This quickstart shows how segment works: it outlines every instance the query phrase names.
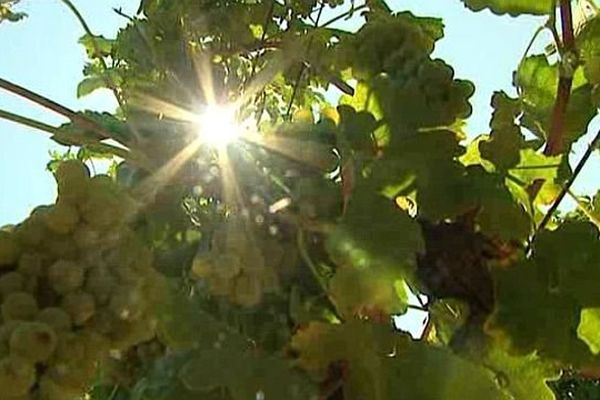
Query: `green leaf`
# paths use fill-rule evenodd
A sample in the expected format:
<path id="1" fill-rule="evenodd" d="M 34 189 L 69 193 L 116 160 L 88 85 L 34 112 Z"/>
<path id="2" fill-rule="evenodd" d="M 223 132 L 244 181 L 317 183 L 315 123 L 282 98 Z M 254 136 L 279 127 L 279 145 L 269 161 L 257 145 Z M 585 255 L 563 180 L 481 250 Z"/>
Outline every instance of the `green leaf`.
<path id="1" fill-rule="evenodd" d="M 503 92 L 495 92 L 492 98 L 492 104 L 494 107 L 494 112 L 490 124 L 492 130 L 488 140 L 479 142 L 479 149 L 482 157 L 490 161 L 500 170 L 505 170 L 519 163 L 520 156 L 519 151 L 524 145 L 524 138 L 519 127 L 515 121 L 520 112 L 518 100 L 510 98 Z"/>
<path id="2" fill-rule="evenodd" d="M 365 112 L 373 116 L 379 126 L 374 132 L 375 139 L 378 145 L 381 146 L 389 141 L 390 132 L 387 125 L 378 123 L 383 119 L 383 111 L 379 102 L 372 88 L 366 82 L 359 82 L 356 88 L 353 96 L 345 95 L 341 96 L 339 102 L 340 106 L 350 106 L 358 113 L 363 113 Z"/>
<path id="3" fill-rule="evenodd" d="M 476 165 L 481 165 L 486 171 L 491 172 L 495 171 L 495 167 L 493 163 L 482 157 L 480 149 L 480 145 L 485 142 L 489 140 L 489 135 L 479 135 L 466 145 L 466 149 L 465 154 L 459 157 L 459 161 L 465 166 Z"/>
<path id="4" fill-rule="evenodd" d="M 591 83 L 596 85 L 600 84 L 600 17 L 597 16 L 586 23 L 582 30 L 577 37 L 577 47 L 579 51 L 581 61 L 584 65 L 585 76 Z"/>
<path id="5" fill-rule="evenodd" d="M 26 17 L 27 17 L 27 14 L 23 12 L 16 12 L 13 8 L 16 4 L 20 2 L 20 0 L 2 0 L 0 3 L 0 23 L 4 21 L 17 22 Z"/>
<path id="6" fill-rule="evenodd" d="M 371 312 L 387 315 L 405 313 L 408 302 L 408 293 L 401 275 L 392 269 L 360 269 L 351 267 L 339 267 L 329 283 L 329 292 L 339 311 L 345 317 L 351 317 L 355 315 L 367 315 Z"/>
<path id="7" fill-rule="evenodd" d="M 598 238 L 598 229 L 590 222 L 566 222 L 553 232 L 545 231 L 539 234 L 535 244 L 536 254 L 536 259 L 546 272 L 554 284 L 564 293 L 577 300 L 582 307 L 600 307 L 600 292 L 597 288 L 597 283 L 600 278 L 600 242 Z M 566 247 L 570 251 L 565 251 Z"/>
<path id="8" fill-rule="evenodd" d="M 379 266 L 393 266 L 402 269 L 410 269 L 413 264 L 414 254 L 422 249 L 423 243 L 418 223 L 412 219 L 392 201 L 366 188 L 362 190 L 358 187 L 351 199 L 345 215 L 328 239 L 328 248 L 334 259 L 339 260 L 338 264 L 349 263 L 358 268 L 367 268 Z"/>
<path id="9" fill-rule="evenodd" d="M 373 140 L 373 134 L 377 124 L 374 116 L 366 111 L 361 111 L 357 112 L 353 107 L 346 105 L 339 105 L 338 110 L 340 118 L 339 126 L 340 134 L 351 149 L 372 155 L 375 144 Z"/>
<path id="10" fill-rule="evenodd" d="M 389 377 L 386 370 L 387 357 L 394 352 L 395 347 L 407 339 L 402 336 L 392 333 L 387 325 L 379 325 L 359 320 L 353 319 L 343 324 L 335 325 L 313 322 L 303 329 L 298 331 L 292 339 L 291 345 L 299 354 L 298 364 L 306 370 L 314 373 L 320 377 L 324 377 L 330 364 L 339 361 L 344 361 L 348 363 L 348 370 L 344 386 L 344 398 L 351 400 L 366 398 L 377 400 L 383 400 L 393 398 L 388 388 L 388 381 Z"/>
<path id="11" fill-rule="evenodd" d="M 390 366 L 393 371 L 390 375 L 390 390 L 391 396 L 387 399 L 407 397 L 412 400 L 438 400 L 442 399 L 451 400 L 479 399 L 508 400 L 512 398 L 500 388 L 493 375 L 484 368 L 459 357 L 446 349 L 429 346 L 417 343 L 413 343 L 405 348 L 399 348 L 395 363 L 390 361 Z"/>
<path id="12" fill-rule="evenodd" d="M 524 114 L 521 120 L 522 125 L 541 138 L 547 139 L 550 131 L 552 114 L 556 97 L 559 77 L 559 64 L 550 64 L 545 56 L 537 55 L 525 59 L 521 64 L 515 76 L 515 84 L 521 91 L 522 107 Z M 583 68 L 579 67 L 574 73 L 572 89 L 567 111 L 564 120 L 564 129 L 563 140 L 564 148 L 568 149 L 572 143 L 582 136 L 587 130 L 587 126 L 595 114 L 595 109 L 591 102 L 591 88 L 584 76 Z"/>
<path id="13" fill-rule="evenodd" d="M 297 371 L 292 370 L 291 364 L 277 357 L 268 357 L 244 353 L 242 349 L 233 347 L 209 348 L 204 350 L 193 352 L 190 361 L 183 366 L 179 373 L 179 377 L 186 388 L 201 395 L 212 390 L 222 388 L 227 390 L 233 400 L 243 400 L 259 398 L 262 392 L 262 398 L 271 399 L 292 399 L 303 400 L 316 395 L 316 389 L 307 378 Z"/>
<path id="14" fill-rule="evenodd" d="M 539 273 L 538 268 L 534 263 L 525 261 L 513 266 L 508 270 L 496 272 L 496 309 L 486 324 L 486 331 L 517 355 L 526 355 L 536 351 L 542 356 L 569 364 L 574 361 L 586 358 L 587 348 L 577 337 L 575 333 L 579 322 L 579 308 L 574 300 L 551 287 L 547 277 Z"/>
<path id="15" fill-rule="evenodd" d="M 112 39 L 108 39 L 101 35 L 97 35 L 91 36 L 86 34 L 79 39 L 79 43 L 85 48 L 87 55 L 90 59 L 104 57 L 111 55 L 115 42 L 116 41 Z"/>
<path id="16" fill-rule="evenodd" d="M 89 94 L 93 92 L 98 89 L 105 88 L 106 86 L 106 82 L 104 78 L 100 76 L 91 76 L 93 77 L 88 77 L 83 80 L 78 84 L 77 91 L 77 97 L 80 98 Z"/>
<path id="17" fill-rule="evenodd" d="M 506 270 L 495 271 L 496 291 L 496 309 L 486 325 L 487 332 L 514 351 L 525 355 L 537 350 L 541 356 L 553 359 L 567 365 L 573 364 L 579 366 L 597 365 L 598 361 L 594 359 L 587 346 L 578 336 L 578 329 L 584 329 L 580 324 L 580 314 L 582 309 L 600 307 L 600 293 L 597 289 L 597 283 L 600 278 L 600 244 L 597 230 L 592 224 L 585 222 L 566 222 L 554 231 L 545 231 L 539 234 L 534 246 L 535 251 L 533 259 L 522 261 Z M 564 248 L 570 248 L 569 252 L 565 252 Z"/>
<path id="18" fill-rule="evenodd" d="M 515 16 L 523 14 L 544 15 L 549 15 L 551 12 L 553 3 L 552 0 L 462 0 L 467 7 L 475 11 L 479 11 L 485 8 L 489 9 L 496 14 L 510 14 L 511 16 Z"/>
<path id="19" fill-rule="evenodd" d="M 386 325 L 377 325 L 365 321 L 352 320 L 340 325 L 330 325 L 322 323 L 313 323 L 298 332 L 292 340 L 292 346 L 299 352 L 299 364 L 308 371 L 325 372 L 330 364 L 339 361 L 347 362 L 347 374 L 344 383 L 344 398 L 351 400 L 367 399 L 384 400 L 399 398 L 406 398 L 417 400 L 508 399 L 494 381 L 492 374 L 480 367 L 456 356 L 447 350 L 413 342 L 406 336 L 390 332 Z"/>
<path id="20" fill-rule="evenodd" d="M 546 181 L 553 181 L 558 175 L 558 171 L 561 164 L 562 155 L 554 156 L 546 156 L 531 149 L 524 149 L 520 151 L 520 162 L 512 168 L 509 172 L 512 176 L 517 178 L 527 186 L 539 179 Z"/>
<path id="21" fill-rule="evenodd" d="M 469 315 L 469 305 L 459 300 L 451 299 L 442 299 L 434 302 L 429 308 L 429 318 L 434 327 L 433 333 L 436 341 L 447 346 L 454 335 L 464 324 L 467 320 Z"/>
<path id="22" fill-rule="evenodd" d="M 547 384 L 548 381 L 555 380 L 560 376 L 560 370 L 553 363 L 543 359 L 535 354 L 531 354 L 523 356 L 517 356 L 511 355 L 498 346 L 491 346 L 486 354 L 484 363 L 489 369 L 493 371 L 500 386 L 516 400 L 555 400 L 554 393 Z"/>
<path id="23" fill-rule="evenodd" d="M 600 308 L 586 308 L 581 311 L 581 318 L 580 323 L 577 329 L 577 333 L 580 339 L 584 341 L 588 346 L 591 352 L 596 356 L 600 351 Z"/>

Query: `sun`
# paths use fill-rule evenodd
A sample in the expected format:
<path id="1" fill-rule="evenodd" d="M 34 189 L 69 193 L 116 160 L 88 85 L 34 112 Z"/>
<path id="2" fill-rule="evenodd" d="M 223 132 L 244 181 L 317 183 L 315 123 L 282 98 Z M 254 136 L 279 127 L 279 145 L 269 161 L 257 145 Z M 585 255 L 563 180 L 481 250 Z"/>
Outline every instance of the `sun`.
<path id="1" fill-rule="evenodd" d="M 240 138 L 243 134 L 245 129 L 242 124 L 238 121 L 236 108 L 230 105 L 207 105 L 198 116 L 197 125 L 199 139 L 203 142 L 213 147 L 221 148 L 226 146 Z"/>

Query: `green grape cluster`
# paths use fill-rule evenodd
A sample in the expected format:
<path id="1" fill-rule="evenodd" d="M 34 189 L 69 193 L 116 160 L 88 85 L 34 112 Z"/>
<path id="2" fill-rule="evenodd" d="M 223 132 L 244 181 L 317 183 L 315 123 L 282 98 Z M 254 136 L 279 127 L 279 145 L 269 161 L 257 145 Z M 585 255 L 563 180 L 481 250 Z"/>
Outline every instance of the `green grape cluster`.
<path id="1" fill-rule="evenodd" d="M 374 79 L 373 86 L 386 113 L 390 118 L 392 123 L 399 123 L 403 126 L 422 127 L 435 127 L 452 125 L 457 119 L 464 119 L 471 115 L 472 109 L 468 99 L 474 94 L 474 86 L 470 81 L 454 79 L 454 70 L 442 60 L 428 58 L 423 60 L 411 74 L 404 74 L 393 77 L 386 75 L 380 75 Z"/>
<path id="2" fill-rule="evenodd" d="M 280 291 L 280 281 L 275 266 L 283 255 L 277 253 L 276 246 L 271 246 L 269 250 L 265 252 L 267 240 L 254 235 L 249 223 L 242 216 L 232 216 L 215 232 L 210 251 L 201 253 L 195 257 L 191 270 L 194 277 L 203 280 L 207 285 L 209 291 L 212 295 L 225 297 L 232 303 L 247 307 L 255 306 L 262 301 L 264 294 Z"/>
<path id="3" fill-rule="evenodd" d="M 421 62 L 426 59 L 433 51 L 435 42 L 439 37 L 423 25 L 411 13 L 403 13 L 393 16 L 378 15 L 368 21 L 357 33 L 352 39 L 342 45 L 342 58 L 352 69 L 354 76 L 359 79 L 369 79 L 381 73 L 393 75 L 413 75 Z"/>
<path id="4" fill-rule="evenodd" d="M 430 59 L 437 40 L 443 36 L 443 27 L 436 19 L 418 18 L 407 12 L 394 15 L 374 14 L 355 36 L 343 42 L 340 46 L 340 69 L 350 67 L 355 78 L 366 82 L 373 91 L 391 124 L 406 127 L 434 127 L 451 125 L 458 119 L 467 118 L 473 111 L 468 101 L 474 92 L 474 85 L 469 81 L 454 79 L 454 70 L 440 59 Z"/>
<path id="5" fill-rule="evenodd" d="M 126 350 L 117 358 L 111 358 L 103 368 L 103 372 L 105 376 L 104 384 L 118 385 L 124 387 L 132 387 L 144 372 L 148 371 L 152 367 L 155 360 L 165 355 L 165 347 L 158 339 L 154 339 L 138 344 Z"/>
<path id="6" fill-rule="evenodd" d="M 97 370 L 110 356 L 153 337 L 155 324 L 150 300 L 157 297 L 160 281 L 152 266 L 152 253 L 128 226 L 128 217 L 132 211 L 133 200 L 108 177 L 102 175 L 91 178 L 85 165 L 77 160 L 62 162 L 56 172 L 58 195 L 56 204 L 36 208 L 27 219 L 10 230 L 0 231 L 0 400 L 66 400 L 81 397 L 94 378 Z"/>

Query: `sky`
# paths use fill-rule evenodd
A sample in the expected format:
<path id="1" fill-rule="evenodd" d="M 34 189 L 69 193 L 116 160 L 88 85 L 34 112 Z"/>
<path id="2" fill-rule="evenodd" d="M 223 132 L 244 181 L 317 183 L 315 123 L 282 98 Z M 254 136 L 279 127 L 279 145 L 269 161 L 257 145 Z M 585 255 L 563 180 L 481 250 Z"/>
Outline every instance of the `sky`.
<path id="1" fill-rule="evenodd" d="M 418 15 L 442 17 L 446 25 L 445 38 L 438 43 L 434 56 L 442 58 L 455 68 L 457 78 L 473 80 L 477 89 L 472 99 L 473 115 L 469 120 L 467 130 L 471 137 L 487 132 L 491 109 L 489 103 L 492 92 L 501 89 L 513 94 L 512 72 L 519 61 L 533 33 L 545 21 L 534 17 L 498 17 L 486 11 L 474 13 L 466 9 L 459 0 L 389 0 L 388 4 L 395 10 L 409 10 Z M 76 87 L 81 78 L 86 54 L 76 40 L 84 34 L 75 18 L 59 0 L 22 0 L 19 7 L 29 14 L 28 18 L 16 24 L 0 23 L 0 41 L 2 48 L 0 63 L 0 77 L 28 88 L 75 110 L 90 109 L 100 111 L 113 111 L 116 105 L 109 92 L 101 91 L 80 99 L 76 98 Z M 24 219 L 35 206 L 53 202 L 55 197 L 55 184 L 51 175 L 45 168 L 51 150 L 59 150 L 60 146 L 54 144 L 47 134 L 0 120 L 0 225 L 16 223 Z M 112 11 L 113 7 L 121 8 L 125 13 L 134 14 L 140 0 L 73 0 L 84 16 L 94 33 L 114 37 L 119 27 L 124 26 L 127 21 Z M 56 125 L 66 121 L 36 105 L 0 90 L 0 109 L 9 111 Z M 600 171 L 600 162 L 597 157 L 588 166 L 575 186 L 576 193 L 592 192 L 600 180 L 593 171 Z M 581 144 L 572 159 L 577 159 L 581 153 Z"/>

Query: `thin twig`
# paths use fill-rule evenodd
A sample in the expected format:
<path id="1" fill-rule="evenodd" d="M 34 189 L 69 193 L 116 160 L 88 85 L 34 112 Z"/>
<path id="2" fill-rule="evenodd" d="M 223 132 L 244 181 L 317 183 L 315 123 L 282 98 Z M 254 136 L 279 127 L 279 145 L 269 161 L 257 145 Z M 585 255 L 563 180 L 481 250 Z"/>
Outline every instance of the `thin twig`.
<path id="1" fill-rule="evenodd" d="M 305 238 L 303 229 L 300 227 L 298 227 L 297 234 L 297 247 L 300 255 L 303 260 L 307 265 L 311 271 L 315 279 L 319 285 L 321 289 L 323 294 L 327 299 L 331 305 L 333 313 L 339 321 L 343 321 L 342 317 L 339 313 L 336 303 L 329 294 L 329 290 L 327 284 L 319 273 L 316 266 L 312 260 L 306 246 Z"/>
<path id="2" fill-rule="evenodd" d="M 285 116 L 285 119 L 289 119 L 291 114 L 292 108 L 299 89 L 300 83 L 308 64 L 304 61 L 300 64 L 300 68 L 297 75 L 290 100 L 288 106 Z M 323 1 L 319 9 L 318 13 L 314 27 L 315 29 L 319 28 L 319 22 L 323 11 L 325 7 L 325 2 Z M 311 35 L 306 46 L 305 53 L 308 54 L 312 46 L 314 39 L 314 35 Z"/>
<path id="3" fill-rule="evenodd" d="M 307 265 L 311 271 L 313 275 L 319 284 L 324 293 L 328 293 L 329 290 L 326 283 L 318 272 L 317 268 L 309 254 L 306 245 L 305 237 L 304 232 L 302 228 L 298 228 L 297 237 L 297 245 L 300 255 L 303 260 Z"/>
<path id="4" fill-rule="evenodd" d="M 36 120 L 19 115 L 6 111 L 0 109 L 0 118 L 23 125 L 32 128 L 46 132 L 51 134 L 55 134 L 57 129 L 56 127 L 52 126 Z"/>
<path id="5" fill-rule="evenodd" d="M 342 19 L 352 15 L 353 14 L 358 11 L 368 8 L 368 3 L 367 5 L 366 3 L 362 5 L 357 7 L 353 7 L 349 10 L 336 16 L 329 20 L 324 23 L 319 27 L 323 28 L 327 27 Z"/>
<path id="6" fill-rule="evenodd" d="M 272 19 L 275 7 L 275 0 L 271 0 L 271 5 L 265 17 L 265 21 L 263 25 L 263 31 L 261 35 L 259 43 L 261 48 L 256 56 L 252 61 L 252 68 L 250 74 L 248 78 L 244 84 L 244 92 L 246 89 L 248 84 L 255 76 L 258 65 L 258 61 L 261 55 L 264 54 L 263 47 L 265 43 L 268 29 Z M 256 125 L 258 129 L 258 127 L 264 111 L 264 102 L 265 90 L 264 85 L 259 94 L 254 98 L 256 99 L 263 98 L 263 107 L 259 107 L 260 112 L 256 118 L 257 120 Z"/>
<path id="7" fill-rule="evenodd" d="M 109 153 L 128 161 L 138 166 L 140 163 L 132 157 L 130 152 L 125 149 L 106 143 L 99 142 L 95 139 L 90 139 L 80 134 L 63 132 L 57 127 L 26 117 L 3 110 L 0 110 L 0 118 L 26 126 L 38 130 L 52 134 L 54 139 L 82 147 L 84 146 L 90 149 L 105 153 Z"/>
<path id="8" fill-rule="evenodd" d="M 521 58 L 518 65 L 521 66 L 527 57 L 528 54 L 535 42 L 540 33 L 545 29 L 548 24 L 548 23 L 539 27 L 538 27 L 530 40 Z M 520 86 L 517 86 L 517 91 L 520 97 L 521 91 Z"/>
<path id="9" fill-rule="evenodd" d="M 112 391 L 107 400 L 114 400 L 119 389 L 119 385 L 118 384 L 114 386 Z"/>
<path id="10" fill-rule="evenodd" d="M 130 22 L 134 22 L 134 18 L 130 16 L 123 12 L 121 8 L 113 8 L 113 11 L 118 15 L 125 18 L 126 19 Z"/>
<path id="11" fill-rule="evenodd" d="M 578 163 L 574 170 L 573 174 L 562 189 L 559 195 L 555 200 L 550 208 L 537 228 L 536 233 L 544 229 L 547 224 L 550 220 L 565 196 L 568 192 L 589 159 L 600 143 L 600 130 L 589 145 L 588 148 L 582 158 Z"/>

